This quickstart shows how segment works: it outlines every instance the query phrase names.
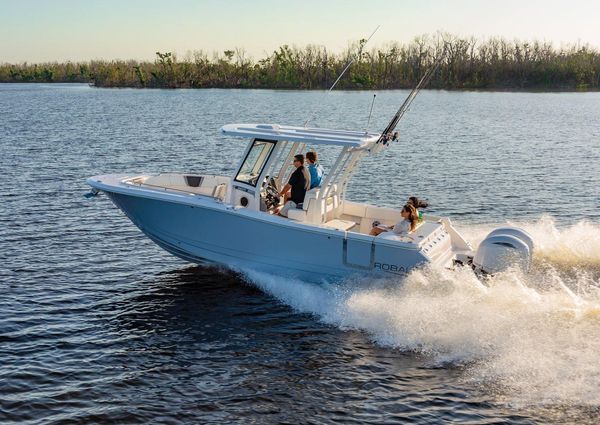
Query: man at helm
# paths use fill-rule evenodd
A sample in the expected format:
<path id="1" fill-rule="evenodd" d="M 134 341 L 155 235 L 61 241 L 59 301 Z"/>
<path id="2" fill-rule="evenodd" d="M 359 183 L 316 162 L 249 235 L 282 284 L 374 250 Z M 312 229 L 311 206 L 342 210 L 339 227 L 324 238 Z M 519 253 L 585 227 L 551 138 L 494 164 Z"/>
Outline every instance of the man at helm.
<path id="1" fill-rule="evenodd" d="M 310 175 L 304 166 L 304 155 L 299 154 L 294 156 L 293 164 L 296 168 L 294 172 L 291 175 L 288 182 L 281 191 L 279 195 L 284 196 L 285 204 L 278 213 L 287 218 L 289 209 L 297 208 L 304 200 L 306 192 L 310 187 Z"/>

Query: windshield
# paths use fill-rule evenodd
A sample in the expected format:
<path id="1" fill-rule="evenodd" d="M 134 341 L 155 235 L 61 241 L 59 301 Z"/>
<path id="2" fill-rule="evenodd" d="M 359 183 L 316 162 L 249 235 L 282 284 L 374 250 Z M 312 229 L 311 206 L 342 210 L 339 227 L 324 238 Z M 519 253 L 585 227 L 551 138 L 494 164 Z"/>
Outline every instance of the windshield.
<path id="1" fill-rule="evenodd" d="M 255 139 L 235 179 L 237 181 L 249 184 L 255 186 L 265 164 L 275 144 L 274 142 Z"/>

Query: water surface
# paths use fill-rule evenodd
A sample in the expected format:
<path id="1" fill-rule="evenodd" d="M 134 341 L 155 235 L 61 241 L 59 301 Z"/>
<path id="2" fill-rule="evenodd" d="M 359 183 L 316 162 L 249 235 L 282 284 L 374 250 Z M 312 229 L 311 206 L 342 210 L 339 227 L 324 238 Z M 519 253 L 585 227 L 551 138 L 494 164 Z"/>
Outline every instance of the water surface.
<path id="1" fill-rule="evenodd" d="M 81 85 L 0 85 L 0 369 L 0 423 L 373 423 L 458 421 L 476 423 L 599 422 L 600 416 L 600 224 L 600 93 L 489 93 L 424 91 L 399 125 L 402 141 L 363 163 L 351 185 L 348 198 L 399 207 L 410 194 L 428 198 L 433 212 L 450 216 L 474 243 L 493 227 L 508 222 L 524 225 L 539 245 L 531 277 L 508 272 L 483 285 L 468 273 L 429 269 L 416 271 L 402 281 L 349 281 L 339 286 L 321 286 L 250 272 L 243 275 L 185 264 L 148 241 L 104 196 L 85 200 L 85 177 L 110 172 L 194 172 L 231 173 L 240 158 L 244 142 L 220 136 L 217 128 L 229 122 L 267 122 L 301 125 L 315 110 L 313 125 L 348 129 L 365 128 L 373 93 L 236 90 L 158 90 L 96 89 Z M 383 129 L 407 91 L 378 92 L 370 129 Z M 321 152 L 326 169 L 334 153 L 324 148 Z"/>

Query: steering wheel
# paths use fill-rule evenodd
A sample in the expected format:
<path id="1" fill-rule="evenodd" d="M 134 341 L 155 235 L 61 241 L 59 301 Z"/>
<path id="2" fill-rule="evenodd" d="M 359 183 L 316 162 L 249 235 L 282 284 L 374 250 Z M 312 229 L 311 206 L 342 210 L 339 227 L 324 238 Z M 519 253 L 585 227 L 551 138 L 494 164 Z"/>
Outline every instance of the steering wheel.
<path id="1" fill-rule="evenodd" d="M 264 187 L 265 197 L 264 197 L 266 205 L 268 210 L 279 205 L 280 201 L 280 197 L 279 192 L 277 189 L 275 179 L 272 177 L 268 179 L 268 183 Z"/>
<path id="2" fill-rule="evenodd" d="M 279 192 L 273 187 L 269 185 L 265 187 L 265 201 L 268 209 L 279 205 L 280 201 L 280 199 Z"/>

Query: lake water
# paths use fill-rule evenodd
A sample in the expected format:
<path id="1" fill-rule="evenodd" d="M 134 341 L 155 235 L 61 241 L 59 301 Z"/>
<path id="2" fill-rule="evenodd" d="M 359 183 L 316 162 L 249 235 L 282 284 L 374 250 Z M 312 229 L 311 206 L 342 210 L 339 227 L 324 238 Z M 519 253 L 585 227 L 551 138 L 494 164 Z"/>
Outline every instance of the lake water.
<path id="1" fill-rule="evenodd" d="M 350 188 L 349 199 L 399 207 L 410 194 L 429 199 L 431 212 L 451 216 L 461 231 L 476 243 L 493 227 L 509 222 L 521 225 L 534 236 L 538 247 L 531 276 L 508 273 L 493 278 L 485 287 L 469 273 L 423 268 L 398 281 L 350 281 L 338 286 L 322 286 L 250 272 L 244 275 L 186 264 L 150 243 L 104 196 L 85 200 L 85 177 L 112 172 L 232 172 L 245 145 L 219 135 L 219 126 L 233 122 L 303 123 L 314 112 L 313 126 L 353 129 L 365 128 L 373 93 L 233 90 L 156 90 L 96 89 L 81 85 L 0 85 L 0 423 L 390 423 L 454 421 L 464 423 L 599 423 L 600 415 L 600 93 L 503 93 L 423 91 L 399 125 L 402 141 L 363 163 Z M 378 92 L 370 129 L 382 130 L 406 95 L 405 91 Z M 320 151 L 326 169 L 332 152 Z"/>

